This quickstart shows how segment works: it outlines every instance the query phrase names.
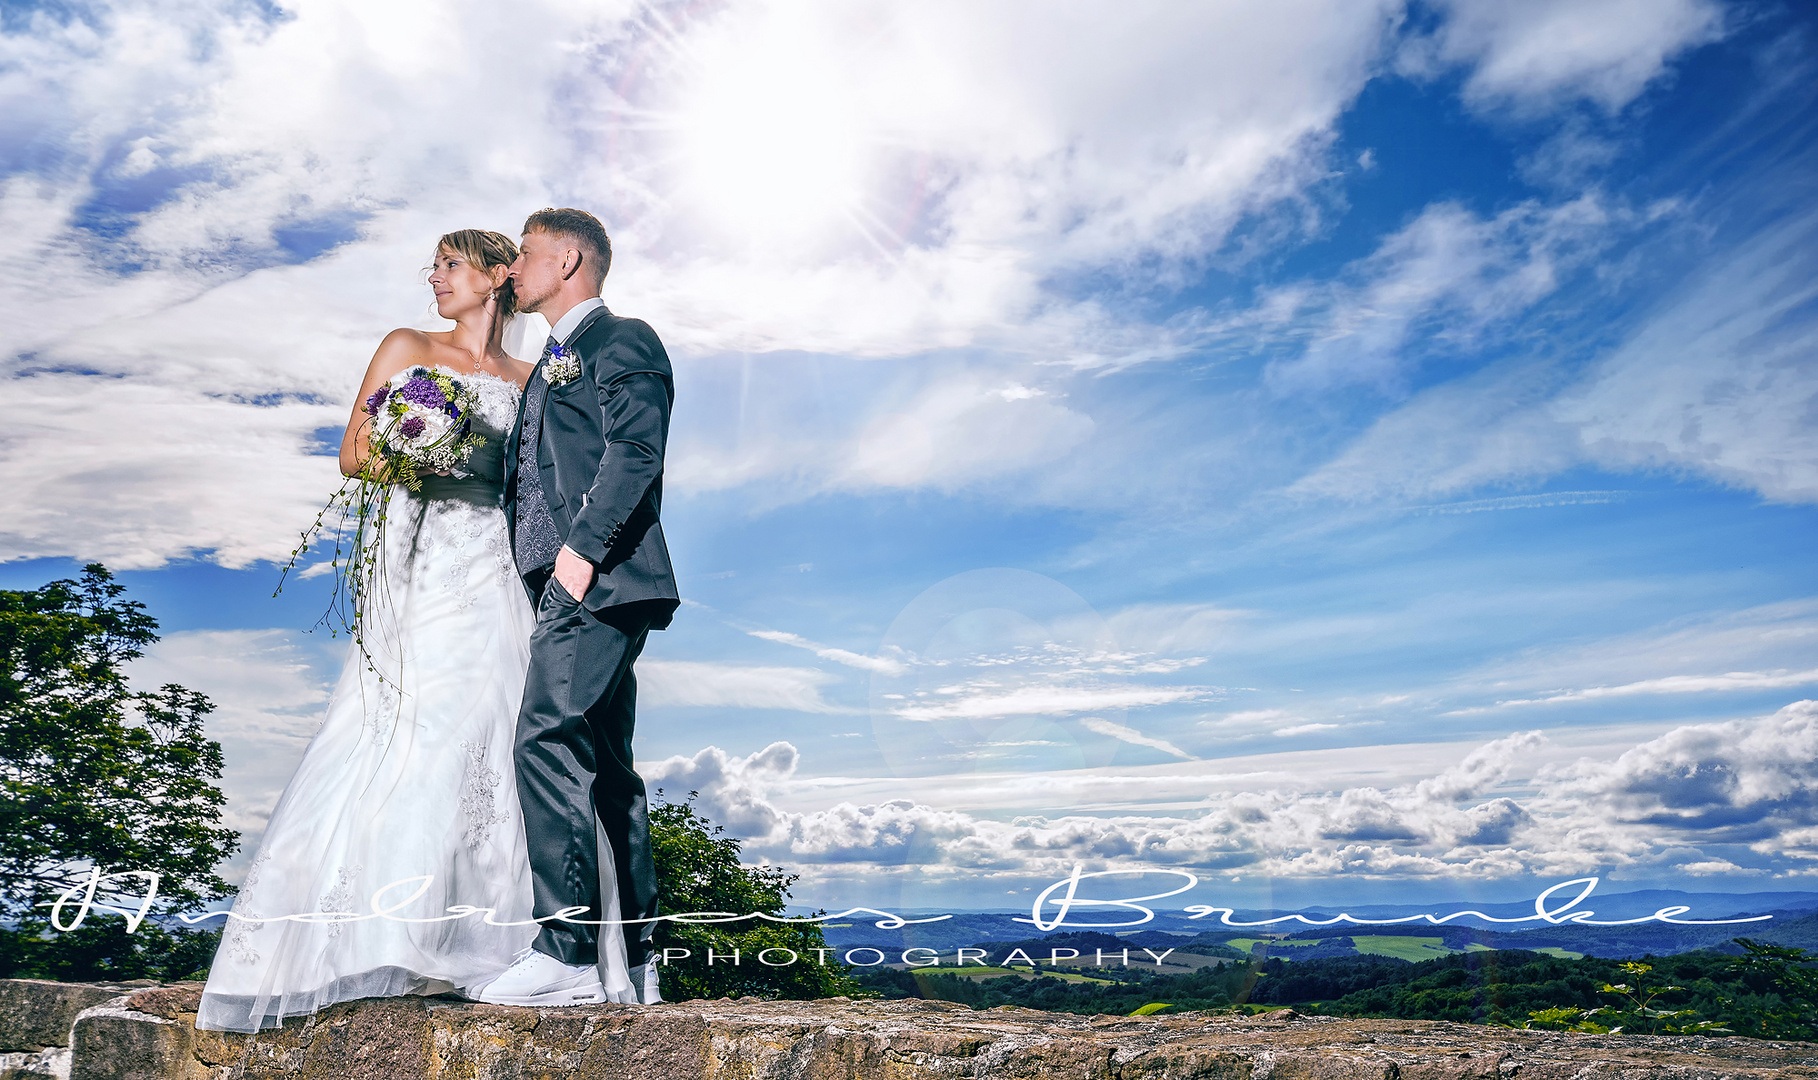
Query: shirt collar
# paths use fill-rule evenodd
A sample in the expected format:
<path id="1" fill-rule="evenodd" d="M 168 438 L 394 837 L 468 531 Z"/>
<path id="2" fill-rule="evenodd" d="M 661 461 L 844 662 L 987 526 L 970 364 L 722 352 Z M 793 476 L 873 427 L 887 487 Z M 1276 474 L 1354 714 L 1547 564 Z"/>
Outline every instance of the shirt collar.
<path id="1" fill-rule="evenodd" d="M 605 306 L 601 297 L 592 297 L 580 302 L 566 313 L 551 329 L 551 337 L 565 346 L 580 323 L 594 310 Z"/>

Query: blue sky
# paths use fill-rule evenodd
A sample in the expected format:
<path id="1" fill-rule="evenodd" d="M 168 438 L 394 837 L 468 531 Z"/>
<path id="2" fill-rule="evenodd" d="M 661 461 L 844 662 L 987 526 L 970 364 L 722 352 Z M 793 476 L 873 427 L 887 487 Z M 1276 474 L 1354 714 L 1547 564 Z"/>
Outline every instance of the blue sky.
<path id="1" fill-rule="evenodd" d="M 796 898 L 823 906 L 1014 907 L 1071 867 L 1176 867 L 1204 879 L 1180 904 L 1528 897 L 1567 876 L 1700 891 L 1808 889 L 1818 865 L 1818 571 L 1818 191 L 1818 21 L 1799 5 L 1708 0 L 1231 4 L 526 3 L 193 3 L 10 5 L 0 28 L 0 220 L 22 269 L 7 281 L 0 586 L 32 587 L 98 558 L 117 570 L 168 631 L 138 677 L 179 680 L 216 698 L 233 823 L 254 837 L 316 722 L 344 643 L 304 633 L 326 600 L 321 577 L 270 598 L 279 558 L 336 482 L 325 447 L 377 339 L 400 323 L 435 328 L 419 269 L 436 234 L 470 225 L 512 232 L 528 210 L 567 203 L 597 211 L 616 240 L 608 304 L 653 323 L 676 359 L 678 393 L 664 513 L 687 605 L 642 661 L 641 770 L 669 793 L 691 790 L 759 856 L 804 874 Z"/>

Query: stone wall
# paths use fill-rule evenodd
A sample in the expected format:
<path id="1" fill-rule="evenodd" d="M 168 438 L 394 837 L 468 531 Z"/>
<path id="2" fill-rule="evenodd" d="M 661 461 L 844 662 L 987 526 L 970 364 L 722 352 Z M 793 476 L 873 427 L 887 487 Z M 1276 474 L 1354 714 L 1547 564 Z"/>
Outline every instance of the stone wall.
<path id="1" fill-rule="evenodd" d="M 1059 1080 L 1680 1080 L 1818 1078 L 1818 1045 L 1727 1038 L 1570 1035 L 1429 1022 L 1301 1017 L 1286 1009 L 1250 1018 L 1202 1014 L 1137 1018 L 1068 1016 L 1007 1007 L 981 1012 L 944 1002 L 717 1000 L 658 1005 L 531 1009 L 414 998 L 355 1001 L 250 1037 L 193 1030 L 199 985 L 97 986 L 0 979 L 0 1080 L 53 1076 L 79 1080 L 226 1080 L 251 1077 L 291 1080 L 579 1080 L 943 1080 L 960 1077 Z"/>

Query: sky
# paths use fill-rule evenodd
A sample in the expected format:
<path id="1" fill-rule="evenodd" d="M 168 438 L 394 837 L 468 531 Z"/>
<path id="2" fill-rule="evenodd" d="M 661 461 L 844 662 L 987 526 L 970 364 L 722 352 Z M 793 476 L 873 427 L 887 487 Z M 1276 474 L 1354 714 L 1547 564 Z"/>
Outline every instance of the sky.
<path id="1" fill-rule="evenodd" d="M 323 707 L 347 643 L 310 628 L 328 600 L 326 576 L 275 587 L 279 565 L 338 481 L 332 450 L 372 348 L 395 325 L 437 329 L 422 269 L 438 234 L 471 226 L 515 234 L 528 211 L 571 204 L 597 213 L 616 245 L 607 304 L 656 328 L 677 370 L 663 514 L 685 605 L 640 661 L 639 771 L 744 839 L 746 855 L 790 868 L 805 906 L 1015 910 L 1077 864 L 1164 892 L 1182 869 L 1200 883 L 1167 903 L 1262 905 L 1524 899 L 1565 878 L 1705 892 L 1810 890 L 1818 867 L 1818 63 L 1818 16 L 1771 0 L 1283 0 L 1277 3 L 793 2 L 54 0 L 0 8 L 0 228 L 14 257 L 0 339 L 0 588 L 32 588 L 101 560 L 165 628 L 133 677 L 207 692 L 244 864 Z"/>

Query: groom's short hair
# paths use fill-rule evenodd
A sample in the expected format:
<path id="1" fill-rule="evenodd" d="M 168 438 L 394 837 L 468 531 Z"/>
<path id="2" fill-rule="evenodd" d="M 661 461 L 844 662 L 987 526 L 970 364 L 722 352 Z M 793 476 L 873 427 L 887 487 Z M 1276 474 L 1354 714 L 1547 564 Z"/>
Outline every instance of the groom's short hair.
<path id="1" fill-rule="evenodd" d="M 570 240 L 582 249 L 585 260 L 592 263 L 597 274 L 597 282 L 603 282 L 610 268 L 612 257 L 610 238 L 597 218 L 585 211 L 572 208 L 546 208 L 529 215 L 522 230 L 524 234 L 539 232 Z"/>

